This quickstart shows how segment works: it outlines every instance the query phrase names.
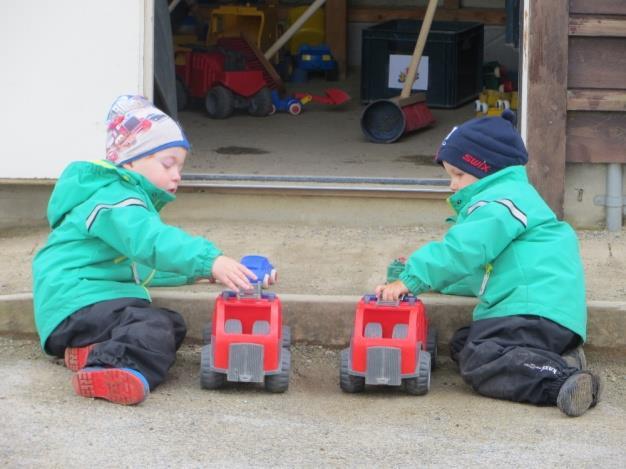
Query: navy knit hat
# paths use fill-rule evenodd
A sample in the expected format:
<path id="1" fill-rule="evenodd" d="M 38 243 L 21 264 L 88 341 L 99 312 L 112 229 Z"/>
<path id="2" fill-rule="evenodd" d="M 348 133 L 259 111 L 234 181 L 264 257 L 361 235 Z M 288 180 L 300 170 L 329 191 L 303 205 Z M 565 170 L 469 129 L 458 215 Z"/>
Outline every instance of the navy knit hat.
<path id="1" fill-rule="evenodd" d="M 500 117 L 485 117 L 473 119 L 453 129 L 443 141 L 434 160 L 441 165 L 445 161 L 461 170 L 478 178 L 482 178 L 509 166 L 526 164 L 528 156 L 524 143 L 514 126 L 515 122 L 515 114 L 507 108 Z"/>

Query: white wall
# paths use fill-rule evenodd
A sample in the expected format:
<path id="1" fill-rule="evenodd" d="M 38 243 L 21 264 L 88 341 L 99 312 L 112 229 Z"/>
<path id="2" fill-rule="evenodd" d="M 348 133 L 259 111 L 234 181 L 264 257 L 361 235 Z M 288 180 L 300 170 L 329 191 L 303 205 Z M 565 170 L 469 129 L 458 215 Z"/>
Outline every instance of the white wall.
<path id="1" fill-rule="evenodd" d="M 152 0 L 56 0 L 2 2 L 0 14 L 0 133 L 2 140 L 0 178 L 56 178 L 69 161 L 98 159 L 104 157 L 105 128 L 104 121 L 110 105 L 117 95 L 131 93 L 152 93 L 152 32 L 144 24 L 152 24 Z M 144 43 L 149 43 L 148 54 L 144 56 Z"/>

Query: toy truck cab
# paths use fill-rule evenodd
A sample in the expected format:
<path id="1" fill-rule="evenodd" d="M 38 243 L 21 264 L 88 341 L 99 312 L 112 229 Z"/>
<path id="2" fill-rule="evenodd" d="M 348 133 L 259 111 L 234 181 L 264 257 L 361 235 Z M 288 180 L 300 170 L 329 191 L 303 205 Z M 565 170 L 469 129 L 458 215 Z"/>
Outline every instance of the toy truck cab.
<path id="1" fill-rule="evenodd" d="M 430 388 L 431 370 L 435 367 L 437 352 L 437 338 L 435 329 L 429 329 L 428 319 L 422 302 L 413 296 L 406 297 L 398 302 L 382 302 L 374 295 L 365 295 L 358 303 L 355 315 L 354 328 L 349 347 L 341 352 L 340 385 L 343 391 L 352 393 L 364 391 L 365 385 L 403 386 L 407 393 L 417 395 L 426 394 Z"/>

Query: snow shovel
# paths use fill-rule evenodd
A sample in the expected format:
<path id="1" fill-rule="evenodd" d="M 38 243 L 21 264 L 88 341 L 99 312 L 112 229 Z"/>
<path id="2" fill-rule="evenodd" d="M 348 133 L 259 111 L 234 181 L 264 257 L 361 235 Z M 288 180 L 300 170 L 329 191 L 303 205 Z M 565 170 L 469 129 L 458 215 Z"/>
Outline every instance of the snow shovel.
<path id="1" fill-rule="evenodd" d="M 361 128 L 365 136 L 374 143 L 393 143 L 404 134 L 430 125 L 435 122 L 434 116 L 426 104 L 426 98 L 424 93 L 418 93 L 411 95 L 411 89 L 415 80 L 418 67 L 432 22 L 437 4 L 437 0 L 429 0 L 428 6 L 422 24 L 401 94 L 397 97 L 386 100 L 378 100 L 371 103 L 366 107 L 361 116 Z"/>

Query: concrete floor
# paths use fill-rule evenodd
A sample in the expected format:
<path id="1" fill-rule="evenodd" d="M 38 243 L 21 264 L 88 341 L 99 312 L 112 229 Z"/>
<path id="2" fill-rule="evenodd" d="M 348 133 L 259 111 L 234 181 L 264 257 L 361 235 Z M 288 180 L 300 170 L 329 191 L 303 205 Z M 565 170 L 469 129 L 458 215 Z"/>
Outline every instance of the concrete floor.
<path id="1" fill-rule="evenodd" d="M 303 113 L 297 117 L 282 112 L 264 118 L 252 117 L 243 111 L 224 120 L 214 120 L 207 117 L 202 107 L 180 112 L 180 119 L 194 148 L 185 169 L 187 173 L 335 176 L 410 178 L 446 177 L 444 171 L 432 162 L 435 152 L 442 140 L 454 125 L 474 117 L 473 103 L 454 110 L 431 109 L 437 121 L 432 127 L 404 136 L 394 144 L 373 144 L 363 136 L 360 127 L 360 116 L 364 108 L 359 99 L 359 73 L 354 71 L 345 82 L 328 82 L 316 76 L 306 84 L 288 85 L 289 92 L 303 91 L 323 95 L 326 88 L 341 88 L 352 96 L 352 100 L 338 107 L 313 103 L 305 105 Z"/>

